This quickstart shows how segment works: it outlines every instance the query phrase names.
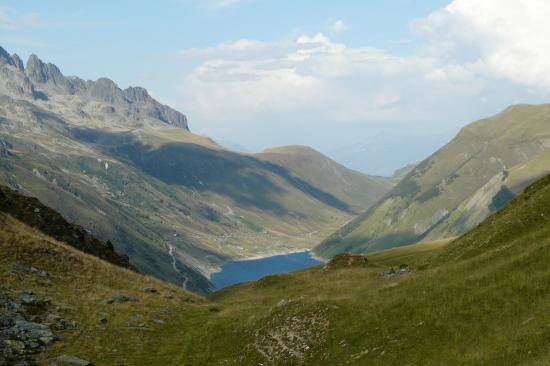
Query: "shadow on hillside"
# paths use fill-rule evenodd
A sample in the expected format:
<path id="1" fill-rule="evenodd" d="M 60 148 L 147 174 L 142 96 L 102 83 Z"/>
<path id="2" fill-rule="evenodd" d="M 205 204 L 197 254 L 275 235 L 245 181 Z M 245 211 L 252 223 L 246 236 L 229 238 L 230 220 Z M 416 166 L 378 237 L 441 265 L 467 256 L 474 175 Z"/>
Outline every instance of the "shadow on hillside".
<path id="1" fill-rule="evenodd" d="M 168 143 L 156 149 L 137 140 L 129 133 L 112 133 L 89 129 L 72 129 L 73 136 L 77 139 L 93 144 L 120 160 L 128 162 L 150 175 L 170 185 L 181 185 L 200 192 L 208 191 L 227 196 L 242 205 L 256 207 L 280 215 L 289 214 L 288 210 L 278 202 L 284 189 L 278 185 L 268 176 L 269 172 L 278 176 L 299 190 L 330 206 L 346 211 L 351 212 L 350 207 L 332 195 L 291 174 L 288 170 L 278 165 L 262 161 L 256 158 L 224 150 L 216 150 L 192 143 Z"/>

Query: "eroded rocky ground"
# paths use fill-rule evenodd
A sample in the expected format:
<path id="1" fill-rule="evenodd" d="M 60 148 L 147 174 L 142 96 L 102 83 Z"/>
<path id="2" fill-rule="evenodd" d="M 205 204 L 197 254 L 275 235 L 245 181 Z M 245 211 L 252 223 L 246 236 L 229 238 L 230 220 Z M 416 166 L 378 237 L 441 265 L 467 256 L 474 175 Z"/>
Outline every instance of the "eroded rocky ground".
<path id="1" fill-rule="evenodd" d="M 10 289 L 0 288 L 0 365 L 15 365 L 19 366 L 36 365 L 37 358 L 48 354 L 54 343 L 60 340 L 63 333 L 78 329 L 77 322 L 69 320 L 66 316 L 67 310 L 53 304 L 49 298 L 39 296 L 31 290 Z M 91 363 L 74 356 L 63 355 L 51 360 L 50 365 L 91 365 Z M 32 267 L 17 264 L 13 266 L 13 272 L 30 272 L 43 279 L 44 283 L 48 283 L 50 275 L 48 272 Z"/>

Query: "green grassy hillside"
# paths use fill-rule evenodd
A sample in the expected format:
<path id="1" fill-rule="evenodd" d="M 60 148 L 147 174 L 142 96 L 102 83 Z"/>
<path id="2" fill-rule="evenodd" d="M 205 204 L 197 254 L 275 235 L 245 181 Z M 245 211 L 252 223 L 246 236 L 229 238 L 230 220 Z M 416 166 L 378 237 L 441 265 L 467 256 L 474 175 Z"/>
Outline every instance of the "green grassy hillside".
<path id="1" fill-rule="evenodd" d="M 531 182 L 550 173 L 550 105 L 518 105 L 509 108 L 496 116 L 479 121 L 463 128 L 455 139 L 418 165 L 380 201 L 359 217 L 338 230 L 314 249 L 317 254 L 328 257 L 340 252 L 366 252 L 399 246 L 425 240 L 432 240 L 459 235 L 476 226 L 486 217 L 500 208 Z"/>
<path id="2" fill-rule="evenodd" d="M 466 235 L 449 242 L 435 242 L 394 249 L 369 255 L 369 264 L 349 265 L 339 259 L 340 265 L 329 269 L 318 268 L 291 274 L 269 277 L 254 283 L 237 286 L 214 294 L 211 298 L 224 308 L 219 315 L 233 320 L 225 327 L 227 319 L 211 325 L 217 332 L 198 340 L 197 345 L 207 345 L 212 359 L 244 359 L 242 364 L 393 365 L 547 365 L 550 358 L 550 267 L 550 176 L 528 188 L 526 192 Z M 409 265 L 403 275 L 379 276 L 390 267 L 398 268 L 403 265 Z M 240 334 L 227 342 L 222 332 Z M 190 360 L 202 360 L 206 365 L 208 358 L 195 356 Z M 251 351 L 243 356 L 242 349 Z M 235 338 L 242 340 L 235 346 Z"/>
<path id="3" fill-rule="evenodd" d="M 0 270 L 3 294 L 15 300 L 25 290 L 31 290 L 39 299 L 50 298 L 48 308 L 37 315 L 35 321 L 43 321 L 44 313 L 52 312 L 65 318 L 68 324 L 77 323 L 55 331 L 61 339 L 41 349 L 34 357 L 43 362 L 57 358 L 61 354 L 78 356 L 100 365 L 406 365 L 548 365 L 550 350 L 550 210 L 550 176 L 528 187 L 526 191 L 467 234 L 453 240 L 430 242 L 374 253 L 367 256 L 343 254 L 324 266 L 294 273 L 267 277 L 258 281 L 227 288 L 204 299 L 177 288 L 106 263 L 57 242 L 3 214 L 0 223 Z M 118 295 L 135 296 L 139 301 L 107 302 Z M 145 287 L 154 287 L 158 292 L 147 292 Z"/>

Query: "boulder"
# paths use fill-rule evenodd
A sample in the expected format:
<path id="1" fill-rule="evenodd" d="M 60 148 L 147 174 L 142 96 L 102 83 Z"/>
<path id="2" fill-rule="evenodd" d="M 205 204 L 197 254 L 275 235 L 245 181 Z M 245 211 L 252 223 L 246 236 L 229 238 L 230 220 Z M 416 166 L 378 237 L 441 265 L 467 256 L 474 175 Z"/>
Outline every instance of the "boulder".
<path id="1" fill-rule="evenodd" d="M 85 360 L 75 356 L 69 355 L 59 355 L 55 360 L 57 365 L 60 366 L 68 365 L 85 366 L 93 366 L 92 362 Z"/>
<path id="2" fill-rule="evenodd" d="M 131 295 L 129 295 L 117 294 L 111 298 L 103 301 L 104 304 L 111 304 L 117 302 L 117 303 L 134 302 L 138 302 L 139 298 L 135 296 Z"/>

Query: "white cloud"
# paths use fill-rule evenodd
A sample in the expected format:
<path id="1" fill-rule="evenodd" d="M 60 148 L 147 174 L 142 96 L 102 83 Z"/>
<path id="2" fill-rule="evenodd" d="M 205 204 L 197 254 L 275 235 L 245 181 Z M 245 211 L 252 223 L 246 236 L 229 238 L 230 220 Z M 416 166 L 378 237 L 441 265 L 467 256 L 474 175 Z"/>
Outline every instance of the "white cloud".
<path id="1" fill-rule="evenodd" d="M 272 47 L 272 46 L 266 43 L 255 40 L 246 39 L 242 39 L 235 42 L 229 43 L 223 43 L 216 47 L 194 48 L 183 50 L 178 53 L 178 57 L 184 59 L 201 58 L 218 57 L 225 56 L 223 55 L 234 57 L 239 53 L 241 57 L 246 56 L 250 57 L 251 53 L 255 53 L 263 51 Z"/>
<path id="2" fill-rule="evenodd" d="M 229 117 L 234 120 L 247 121 L 265 120 L 265 116 L 276 114 L 295 113 L 318 114 L 335 121 L 353 121 L 369 119 L 398 119 L 401 112 L 397 105 L 401 98 L 403 88 L 407 88 L 405 78 L 424 78 L 423 74 L 431 71 L 433 60 L 412 57 L 408 58 L 395 57 L 383 50 L 372 48 L 348 48 L 344 44 L 332 42 L 327 36 L 320 33 L 313 35 L 302 35 L 292 42 L 269 43 L 242 41 L 210 48 L 187 50 L 180 53 L 186 57 L 207 57 L 184 79 L 188 104 L 203 119 L 221 123 Z M 243 59 L 243 52 L 248 56 Z"/>
<path id="3" fill-rule="evenodd" d="M 430 53 L 436 53 L 444 60 L 459 61 L 466 67 L 483 73 L 511 80 L 520 84 L 542 88 L 546 90 L 550 89 L 550 50 L 548 37 L 550 33 L 550 2 L 546 0 L 526 0 L 522 1 L 512 0 L 455 0 L 448 6 L 414 23 L 413 27 L 417 32 L 430 40 Z"/>
<path id="4" fill-rule="evenodd" d="M 550 50 L 545 37 L 550 34 L 550 2 L 539 0 L 518 1 L 514 0 L 454 0 L 450 5 L 414 22 L 412 28 L 425 41 L 420 50 L 410 55 L 395 55 L 385 50 L 371 47 L 352 47 L 334 41 L 326 34 L 303 34 L 290 41 L 272 42 L 244 39 L 208 48 L 185 50 L 178 53 L 181 58 L 197 64 L 185 78 L 183 84 L 185 110 L 205 128 L 225 127 L 229 124 L 264 126 L 301 123 L 316 128 L 322 123 L 331 124 L 377 121 L 450 121 L 465 123 L 475 116 L 487 114 L 516 101 L 539 101 L 550 93 Z M 346 28 L 344 22 L 336 28 Z"/>
<path id="5" fill-rule="evenodd" d="M 337 34 L 341 33 L 347 29 L 347 26 L 343 20 L 336 20 L 332 22 L 330 26 L 330 32 L 333 34 Z"/>
<path id="6" fill-rule="evenodd" d="M 38 25 L 40 21 L 40 17 L 38 13 L 31 13 L 20 15 L 14 12 L 8 10 L 4 8 L 0 8 L 0 29 L 5 30 L 17 30 Z"/>

